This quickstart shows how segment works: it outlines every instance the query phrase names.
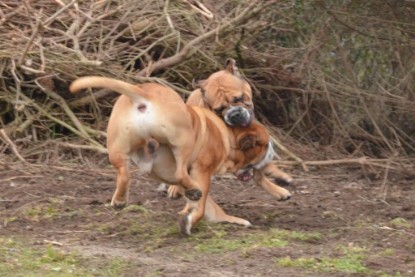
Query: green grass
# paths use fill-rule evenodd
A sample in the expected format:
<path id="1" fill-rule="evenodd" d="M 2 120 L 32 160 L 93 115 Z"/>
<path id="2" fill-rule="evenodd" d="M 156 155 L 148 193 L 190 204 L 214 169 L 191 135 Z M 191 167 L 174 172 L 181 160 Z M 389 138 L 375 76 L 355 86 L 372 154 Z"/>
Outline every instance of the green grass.
<path id="1" fill-rule="evenodd" d="M 319 241 L 322 237 L 320 233 L 316 232 L 310 232 L 290 231 L 286 230 L 272 229 L 271 232 L 283 238 L 293 241 L 310 242 L 310 243 Z"/>
<path id="2" fill-rule="evenodd" d="M 403 218 L 395 218 L 389 222 L 393 227 L 398 228 L 410 228 L 412 227 L 412 223 L 407 220 Z"/>
<path id="3" fill-rule="evenodd" d="M 141 205 L 132 204 L 130 205 L 129 205 L 120 212 L 125 213 L 131 212 L 136 213 L 138 213 L 149 214 L 150 212 L 149 210 Z"/>
<path id="4" fill-rule="evenodd" d="M 247 250 L 260 247 L 284 247 L 288 245 L 290 240 L 291 241 L 312 242 L 320 239 L 321 235 L 318 233 L 309 233 L 294 231 L 293 232 L 285 230 L 273 229 L 266 231 L 260 231 L 248 234 L 244 237 L 233 239 L 229 238 L 225 227 L 220 228 L 220 226 L 227 226 L 225 225 L 218 225 L 216 224 L 211 232 L 210 236 L 206 236 L 205 231 L 202 230 L 192 238 L 198 242 L 195 248 L 198 251 L 208 253 L 218 253 L 224 251 L 230 251 Z"/>
<path id="5" fill-rule="evenodd" d="M 44 219 L 51 218 L 58 215 L 58 212 L 55 207 L 51 204 L 49 203 L 45 203 L 47 204 L 41 204 L 25 209 L 24 214 L 26 218 L 31 220 L 34 221 L 39 221 L 40 219 Z"/>
<path id="6" fill-rule="evenodd" d="M 127 267 L 129 263 L 119 260 L 113 260 L 101 261 L 95 262 L 90 259 L 80 257 L 73 253 L 66 253 L 52 246 L 41 246 L 36 248 L 26 245 L 21 242 L 11 238 L 0 238 L 0 276 L 5 277 L 33 277 L 37 276 L 48 277 L 64 277 L 69 276 L 73 277 L 80 276 L 84 277 L 93 276 L 120 276 Z"/>
<path id="7" fill-rule="evenodd" d="M 357 247 L 341 247 L 343 254 L 337 257 L 324 257 L 320 258 L 308 257 L 307 258 L 303 257 L 295 259 L 293 259 L 290 257 L 286 257 L 277 259 L 277 265 L 285 267 L 293 267 L 313 270 L 315 271 L 326 272 L 335 271 L 347 273 L 369 273 L 372 271 L 366 267 L 363 262 L 365 255 L 366 249 Z"/>
<path id="8" fill-rule="evenodd" d="M 64 204 L 63 200 L 56 198 L 50 198 L 44 202 L 38 203 L 25 207 L 20 211 L 20 215 L 26 219 L 31 221 L 38 222 L 41 220 L 53 220 L 57 218 L 67 217 L 71 218 L 75 216 L 79 216 L 85 213 L 81 210 L 76 210 L 70 209 L 66 206 Z"/>

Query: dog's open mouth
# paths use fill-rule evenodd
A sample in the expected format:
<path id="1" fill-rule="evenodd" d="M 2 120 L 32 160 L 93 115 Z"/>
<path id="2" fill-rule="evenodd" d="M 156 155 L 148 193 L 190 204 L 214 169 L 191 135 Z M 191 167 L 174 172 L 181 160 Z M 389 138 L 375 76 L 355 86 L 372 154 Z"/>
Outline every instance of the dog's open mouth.
<path id="1" fill-rule="evenodd" d="M 240 170 L 236 173 L 235 174 L 240 181 L 246 182 L 252 179 L 253 177 L 253 170 L 251 169 L 244 169 Z"/>

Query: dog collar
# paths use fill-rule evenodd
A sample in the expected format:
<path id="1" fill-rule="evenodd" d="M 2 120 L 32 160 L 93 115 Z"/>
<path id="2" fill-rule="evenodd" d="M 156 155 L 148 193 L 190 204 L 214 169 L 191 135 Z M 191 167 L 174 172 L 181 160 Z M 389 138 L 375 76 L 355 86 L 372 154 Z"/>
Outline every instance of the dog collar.
<path id="1" fill-rule="evenodd" d="M 275 156 L 275 152 L 272 145 L 271 141 L 269 141 L 267 151 L 262 160 L 255 164 L 251 165 L 254 169 L 259 170 L 263 168 L 263 167 L 267 165 L 272 161 Z"/>

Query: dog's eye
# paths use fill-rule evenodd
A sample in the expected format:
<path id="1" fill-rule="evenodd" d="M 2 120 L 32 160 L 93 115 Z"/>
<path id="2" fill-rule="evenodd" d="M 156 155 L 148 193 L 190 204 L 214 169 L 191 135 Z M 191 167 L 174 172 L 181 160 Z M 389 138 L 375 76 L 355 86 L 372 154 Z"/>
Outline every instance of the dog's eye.
<path id="1" fill-rule="evenodd" d="M 234 97 L 232 101 L 234 103 L 243 102 L 244 98 L 243 96 L 239 97 Z"/>
<path id="2" fill-rule="evenodd" d="M 222 112 L 227 108 L 225 106 L 221 106 L 218 108 L 214 109 L 214 112 L 217 114 L 222 114 Z"/>

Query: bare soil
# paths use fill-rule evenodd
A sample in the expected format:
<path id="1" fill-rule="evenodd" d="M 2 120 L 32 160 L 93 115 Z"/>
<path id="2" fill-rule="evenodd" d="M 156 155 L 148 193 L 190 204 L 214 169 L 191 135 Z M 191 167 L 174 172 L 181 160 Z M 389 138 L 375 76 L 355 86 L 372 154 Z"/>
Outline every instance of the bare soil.
<path id="1" fill-rule="evenodd" d="M 184 237 L 178 233 L 178 214 L 184 203 L 183 199 L 173 200 L 166 198 L 165 193 L 157 190 L 159 184 L 137 171 L 131 186 L 130 207 L 116 212 L 109 205 L 115 184 L 115 173 L 105 160 L 80 164 L 72 163 L 27 166 L 20 163 L 9 163 L 5 157 L 0 164 L 0 212 L 1 216 L 0 237 L 21 238 L 33 247 L 51 243 L 69 252 L 74 252 L 83 257 L 119 258 L 129 262 L 131 266 L 125 269 L 122 276 L 415 276 L 415 176 L 410 174 L 402 175 L 389 172 L 387 177 L 368 174 L 360 167 L 330 167 L 314 168 L 309 172 L 304 172 L 299 168 L 284 168 L 296 178 L 296 183 L 289 188 L 293 195 L 291 201 L 277 202 L 261 188 L 251 183 L 241 183 L 231 176 L 215 178 L 211 193 L 215 200 L 229 213 L 249 220 L 254 225 L 250 228 L 226 224 L 201 223 L 190 237 Z M 299 258 L 314 258 L 319 261 L 329 257 L 340 257 L 342 248 L 358 247 L 364 250 L 363 264 L 371 271 L 362 273 L 332 268 L 328 270 L 280 265 L 277 260 L 286 257 L 295 260 Z M 274 230 L 282 230 L 304 234 L 316 233 L 322 235 L 315 239 L 302 240 L 290 239 L 288 244 L 280 247 L 266 246 L 260 243 L 246 247 L 203 250 L 200 246 L 221 239 L 225 241 L 238 241 L 264 236 Z"/>

